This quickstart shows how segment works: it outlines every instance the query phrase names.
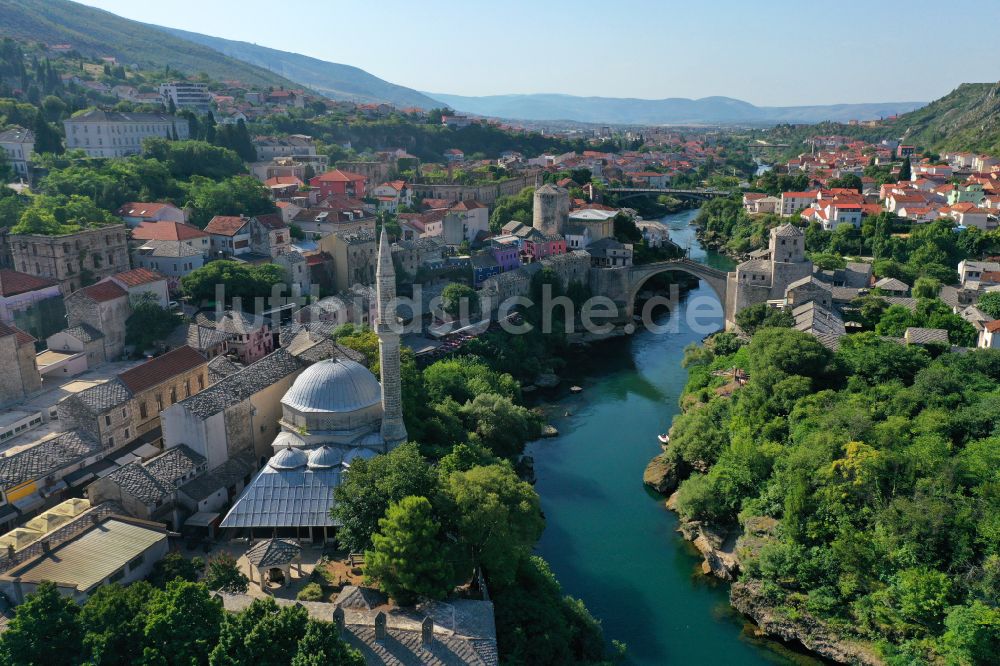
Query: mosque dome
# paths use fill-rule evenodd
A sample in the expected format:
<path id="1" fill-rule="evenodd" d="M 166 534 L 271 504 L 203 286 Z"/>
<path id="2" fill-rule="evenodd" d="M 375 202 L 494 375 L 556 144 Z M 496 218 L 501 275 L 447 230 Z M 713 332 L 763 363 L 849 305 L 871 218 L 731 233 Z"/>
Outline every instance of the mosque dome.
<path id="1" fill-rule="evenodd" d="M 379 382 L 369 370 L 357 362 L 343 358 L 335 358 L 317 362 L 306 369 L 295 381 L 281 401 L 284 405 L 298 412 L 315 412 L 338 413 L 358 411 L 381 403 L 381 388 Z"/>
<path id="2" fill-rule="evenodd" d="M 321 446 L 309 452 L 308 461 L 308 467 L 311 469 L 323 469 L 336 467 L 340 465 L 342 459 L 341 452 L 334 449 L 328 446 Z"/>
<path id="3" fill-rule="evenodd" d="M 376 452 L 370 449 L 358 447 L 351 450 L 344 454 L 343 461 L 346 465 L 350 466 L 356 459 L 368 460 L 376 456 Z"/>
<path id="4" fill-rule="evenodd" d="M 290 470 L 305 467 L 308 461 L 308 457 L 306 453 L 300 449 L 289 447 L 277 452 L 270 460 L 267 464 L 272 468 L 278 470 Z"/>

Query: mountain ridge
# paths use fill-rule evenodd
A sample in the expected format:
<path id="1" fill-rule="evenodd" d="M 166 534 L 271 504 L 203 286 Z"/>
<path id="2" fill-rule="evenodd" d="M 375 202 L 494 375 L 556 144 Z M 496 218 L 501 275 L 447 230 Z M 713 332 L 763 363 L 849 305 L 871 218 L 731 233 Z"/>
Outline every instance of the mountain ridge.
<path id="1" fill-rule="evenodd" d="M 697 99 L 681 98 L 645 99 L 539 93 L 483 96 L 479 97 L 434 93 L 425 93 L 459 111 L 492 117 L 539 121 L 572 120 L 591 123 L 637 124 L 728 123 L 803 123 L 827 120 L 838 121 L 884 117 L 918 109 L 926 102 L 894 102 L 773 107 L 757 106 L 743 100 L 722 96 L 714 96 Z"/>
<path id="2" fill-rule="evenodd" d="M 236 40 L 231 40 L 168 27 L 146 24 L 150 27 L 217 51 L 225 55 L 266 69 L 314 90 L 330 98 L 359 102 L 385 102 L 401 107 L 416 107 L 429 109 L 442 104 L 438 101 L 415 90 L 383 80 L 358 67 L 321 60 L 313 57 Z"/>

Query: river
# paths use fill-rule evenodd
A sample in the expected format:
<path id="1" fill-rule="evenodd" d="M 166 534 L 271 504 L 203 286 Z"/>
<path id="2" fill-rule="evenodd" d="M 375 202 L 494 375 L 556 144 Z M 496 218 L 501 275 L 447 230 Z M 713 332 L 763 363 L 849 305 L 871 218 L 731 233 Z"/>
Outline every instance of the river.
<path id="1" fill-rule="evenodd" d="M 645 331 L 593 347 L 593 358 L 562 373 L 565 378 L 585 388 L 581 394 L 563 396 L 545 405 L 548 418 L 560 431 L 559 437 L 533 443 L 527 452 L 535 458 L 536 485 L 547 522 L 537 550 L 549 563 L 567 593 L 580 598 L 602 623 L 606 637 L 627 643 L 629 664 L 787 664 L 812 660 L 796 654 L 775 643 L 753 639 L 744 628 L 744 621 L 728 604 L 728 585 L 700 574 L 700 559 L 677 532 L 677 518 L 664 508 L 664 499 L 643 486 L 642 473 L 649 460 L 661 450 L 656 435 L 667 430 L 687 377 L 680 364 L 685 346 L 705 336 L 689 329 L 684 320 L 685 307 L 695 298 L 715 297 L 705 283 L 688 293 L 678 312 L 663 317 L 680 316 L 678 331 L 659 335 Z M 733 265 L 726 257 L 708 253 L 699 245 L 689 221 L 698 214 L 695 209 L 663 217 L 675 242 L 690 249 L 690 257 L 725 270 Z"/>

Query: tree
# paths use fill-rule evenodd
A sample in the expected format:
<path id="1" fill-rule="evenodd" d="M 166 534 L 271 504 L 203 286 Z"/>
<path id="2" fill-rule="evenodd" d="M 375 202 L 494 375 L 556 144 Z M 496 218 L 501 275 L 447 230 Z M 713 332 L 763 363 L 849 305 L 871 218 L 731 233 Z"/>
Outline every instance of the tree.
<path id="1" fill-rule="evenodd" d="M 863 184 L 861 178 L 855 174 L 846 174 L 838 178 L 831 179 L 828 184 L 828 187 L 832 189 L 836 188 L 853 189 L 859 192 L 863 191 Z"/>
<path id="2" fill-rule="evenodd" d="M 912 174 L 910 157 L 905 157 L 899 171 L 898 180 L 899 182 L 906 181 L 910 181 Z"/>
<path id="3" fill-rule="evenodd" d="M 291 662 L 291 666 L 364 666 L 365 661 L 360 652 L 352 648 L 337 635 L 335 627 L 331 624 L 308 619 L 305 632 L 299 643 L 297 651 Z"/>
<path id="4" fill-rule="evenodd" d="M 334 492 L 336 503 L 331 510 L 331 515 L 342 523 L 337 532 L 338 541 L 344 548 L 357 552 L 370 548 L 372 535 L 377 531 L 380 519 L 384 517 L 390 504 L 412 495 L 433 498 L 439 491 L 438 477 L 420 454 L 418 446 L 414 443 L 406 443 L 387 453 L 368 460 L 355 459 L 344 476 L 343 482 Z"/>
<path id="5" fill-rule="evenodd" d="M 176 579 L 191 582 L 197 581 L 200 574 L 204 567 L 203 561 L 199 558 L 188 559 L 176 551 L 171 551 L 156 563 L 148 580 L 155 587 L 162 589 L 166 588 L 167 583 Z"/>
<path id="6" fill-rule="evenodd" d="M 986 664 L 995 663 L 1000 652 L 1000 609 L 988 606 L 980 601 L 976 601 L 967 606 L 958 606 L 951 608 L 945 620 L 946 631 L 943 637 L 943 642 L 953 663 L 962 664 Z"/>
<path id="7" fill-rule="evenodd" d="M 994 319 L 1000 319 L 1000 291 L 984 292 L 978 299 L 978 307 L 985 313 Z"/>
<path id="8" fill-rule="evenodd" d="M 390 505 L 385 517 L 379 520 L 380 531 L 372 536 L 373 550 L 366 552 L 365 575 L 366 583 L 375 583 L 384 592 L 401 605 L 411 605 L 423 597 L 434 599 L 444 598 L 453 587 L 453 572 L 451 563 L 446 559 L 446 544 L 430 501 L 426 497 L 410 496 Z"/>
<path id="9" fill-rule="evenodd" d="M 284 270 L 276 264 L 264 264 L 256 266 L 230 260 L 216 260 L 208 263 L 181 278 L 181 290 L 195 302 L 215 300 L 216 294 L 216 287 L 220 285 L 224 288 L 225 299 L 230 302 L 235 298 L 241 299 L 243 307 L 250 307 L 258 297 L 267 299 L 271 298 L 273 286 L 284 283 Z"/>
<path id="10" fill-rule="evenodd" d="M 477 435 L 482 445 L 501 458 L 513 458 L 523 451 L 525 443 L 537 438 L 541 432 L 541 421 L 538 415 L 524 407 L 514 404 L 510 398 L 492 393 L 481 393 L 461 408 L 461 414 L 468 428 Z"/>
<path id="11" fill-rule="evenodd" d="M 143 656 L 146 607 L 158 591 L 143 580 L 125 587 L 115 584 L 101 586 L 87 599 L 80 614 L 80 620 L 84 633 L 83 643 L 92 663 L 96 665 L 113 665 L 128 666 L 139 662 Z"/>
<path id="12" fill-rule="evenodd" d="M 186 187 L 188 203 L 192 210 L 191 223 L 202 228 L 216 215 L 246 215 L 251 216 L 275 212 L 275 207 L 266 188 L 257 180 L 251 176 L 237 175 L 218 182 L 199 176 L 193 176 Z"/>
<path id="13" fill-rule="evenodd" d="M 156 342 L 165 339 L 181 322 L 180 316 L 160 306 L 151 293 L 132 306 L 132 313 L 125 321 L 125 343 L 134 347 L 138 352 L 148 349 Z"/>
<path id="14" fill-rule="evenodd" d="M 191 140 L 171 141 L 161 138 L 148 138 L 143 143 L 143 155 L 156 160 L 166 165 L 173 176 L 180 179 L 189 179 L 193 176 L 201 176 L 215 180 L 220 180 L 245 172 L 245 168 L 238 154 L 226 148 L 212 145 L 206 141 Z"/>
<path id="15" fill-rule="evenodd" d="M 767 327 L 775 327 L 790 328 L 795 323 L 790 311 L 772 307 L 766 303 L 758 303 L 747 307 L 737 313 L 735 319 L 738 326 L 750 336 L 759 329 Z"/>
<path id="16" fill-rule="evenodd" d="M 299 642 L 305 635 L 308 611 L 301 605 L 279 607 L 272 597 L 254 599 L 245 610 L 237 614 L 227 614 L 222 623 L 217 644 L 209 655 L 209 666 L 286 666 L 297 653 Z"/>
<path id="17" fill-rule="evenodd" d="M 54 583 L 43 581 L 16 609 L 16 614 L 0 637 L 0 662 L 13 665 L 38 666 L 67 666 L 77 663 L 82 650 L 83 633 L 78 618 L 81 609 L 73 600 L 60 594 Z"/>
<path id="18" fill-rule="evenodd" d="M 481 393 L 495 393 L 512 399 L 520 396 L 520 387 L 516 380 L 508 374 L 495 372 L 479 358 L 466 356 L 438 361 L 425 368 L 423 374 L 425 389 L 430 402 L 440 402 L 449 397 L 458 403 L 463 404 Z"/>
<path id="19" fill-rule="evenodd" d="M 207 663 L 209 654 L 217 642 L 224 612 L 221 599 L 210 596 L 208 588 L 203 584 L 176 580 L 169 583 L 165 591 L 153 597 L 148 606 L 144 630 L 145 645 L 143 662 L 176 666 L 187 666 Z"/>
<path id="20" fill-rule="evenodd" d="M 520 480 L 508 462 L 477 467 L 451 474 L 448 479 L 448 489 L 454 501 L 458 516 L 458 529 L 463 546 L 469 549 L 473 564 L 482 568 L 492 586 L 512 585 L 521 560 L 529 556 L 544 527 L 538 496 L 530 484 Z"/>
<path id="21" fill-rule="evenodd" d="M 450 283 L 442 290 L 442 310 L 452 317 L 467 316 L 478 314 L 480 307 L 478 293 L 469 286 L 458 283 Z"/>
<path id="22" fill-rule="evenodd" d="M 211 590 L 243 594 L 249 589 L 249 580 L 239 569 L 236 559 L 230 554 L 223 552 L 208 560 L 204 580 L 204 584 Z"/>
<path id="23" fill-rule="evenodd" d="M 911 292 L 914 298 L 925 298 L 932 299 L 937 298 L 943 284 L 938 279 L 931 277 L 919 277 L 915 282 Z"/>

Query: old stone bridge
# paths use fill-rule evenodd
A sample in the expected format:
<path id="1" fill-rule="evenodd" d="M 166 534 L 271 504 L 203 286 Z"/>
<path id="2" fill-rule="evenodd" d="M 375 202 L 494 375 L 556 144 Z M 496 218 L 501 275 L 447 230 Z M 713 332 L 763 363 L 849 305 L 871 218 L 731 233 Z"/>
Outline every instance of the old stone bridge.
<path id="1" fill-rule="evenodd" d="M 725 311 L 727 323 L 732 321 L 732 315 L 729 311 L 730 306 L 727 291 L 727 276 L 726 272 L 686 258 L 630 266 L 592 269 L 590 274 L 591 292 L 612 298 L 624 315 L 623 320 L 630 321 L 635 313 L 635 299 L 645 283 L 653 276 L 674 271 L 682 272 L 696 277 L 708 284 L 716 294 Z"/>
<path id="2" fill-rule="evenodd" d="M 667 195 L 675 198 L 705 200 L 732 195 L 733 191 L 715 188 L 674 188 L 652 187 L 618 187 L 616 188 L 609 188 L 605 191 L 617 193 L 619 202 L 639 196 L 658 195 Z"/>

